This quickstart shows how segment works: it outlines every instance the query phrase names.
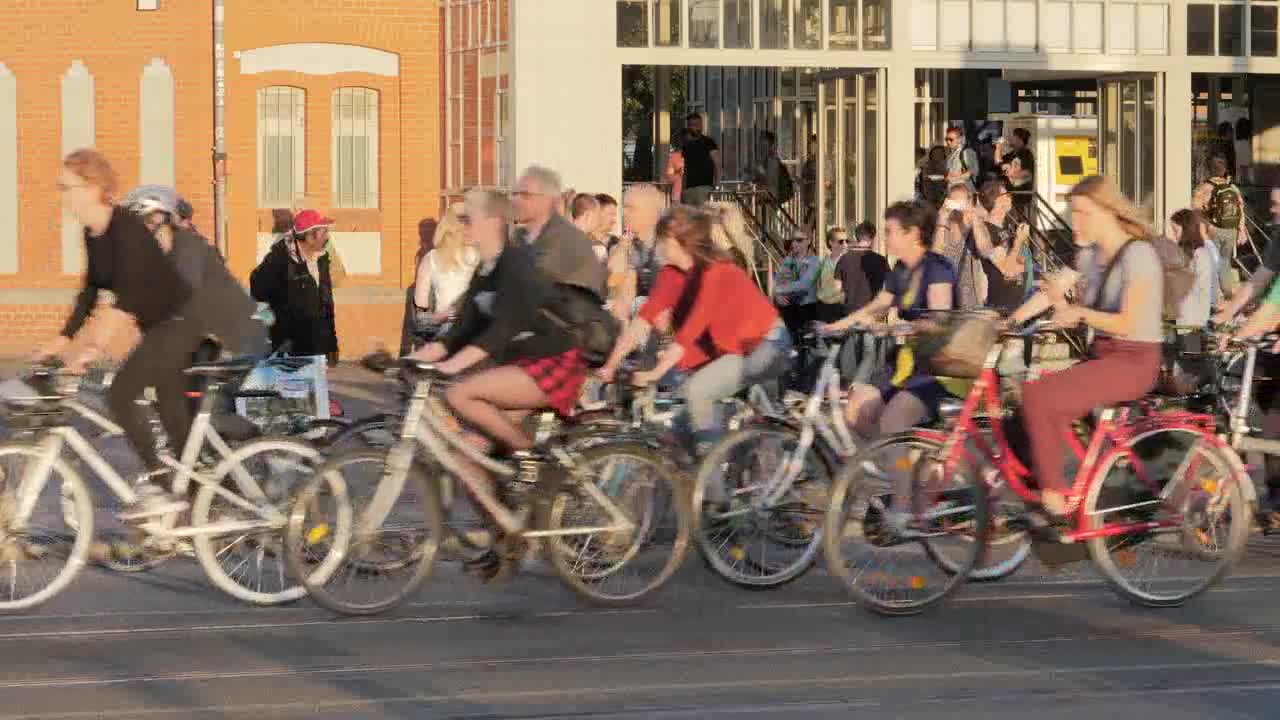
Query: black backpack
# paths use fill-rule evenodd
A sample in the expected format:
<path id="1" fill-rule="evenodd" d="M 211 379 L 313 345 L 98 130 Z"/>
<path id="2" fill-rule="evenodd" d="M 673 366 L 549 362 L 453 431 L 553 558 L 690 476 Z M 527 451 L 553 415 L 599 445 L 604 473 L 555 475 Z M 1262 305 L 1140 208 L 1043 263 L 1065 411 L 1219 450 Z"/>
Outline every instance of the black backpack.
<path id="1" fill-rule="evenodd" d="M 779 170 L 778 177 L 777 198 L 780 203 L 785 203 L 794 197 L 795 193 L 794 181 L 786 165 L 779 158 L 778 162 Z"/>
<path id="2" fill-rule="evenodd" d="M 587 365 L 592 368 L 599 368 L 606 362 L 621 333 L 621 322 L 609 311 L 600 297 L 590 290 L 567 284 L 557 284 L 555 298 L 549 307 L 543 309 L 543 315 L 556 326 L 567 332 L 573 339 Z"/>

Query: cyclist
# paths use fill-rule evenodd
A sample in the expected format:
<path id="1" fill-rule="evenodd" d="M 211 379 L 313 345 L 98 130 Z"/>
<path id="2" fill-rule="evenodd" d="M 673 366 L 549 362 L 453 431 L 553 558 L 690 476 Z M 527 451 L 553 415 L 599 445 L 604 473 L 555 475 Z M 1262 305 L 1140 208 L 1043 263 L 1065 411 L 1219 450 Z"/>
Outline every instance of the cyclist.
<path id="1" fill-rule="evenodd" d="M 565 416 L 572 414 L 588 370 L 571 332 L 543 312 L 555 302 L 556 290 L 547 274 L 533 269 L 536 262 L 533 248 L 519 240 L 508 241 L 513 208 L 506 196 L 493 190 L 472 190 L 465 196 L 465 219 L 468 242 L 476 248 L 480 263 L 459 305 L 459 318 L 441 340 L 427 344 L 410 357 L 435 364 L 437 371 L 450 377 L 473 371 L 448 389 L 444 399 L 457 418 L 479 433 L 468 438 L 479 445 L 497 444 L 497 452 L 518 459 L 540 459 L 532 441 L 522 430 L 519 423 L 534 410 L 548 407 Z M 493 578 L 509 566 L 495 551 L 473 564 L 486 578 Z M 475 476 L 485 477 L 483 469 L 471 463 L 469 468 Z"/>
<path id="2" fill-rule="evenodd" d="M 144 466 L 139 506 L 121 515 L 125 520 L 149 517 L 186 506 L 168 498 L 163 487 L 156 484 L 168 471 L 156 451 L 154 438 L 138 401 L 147 386 L 156 388 L 158 413 L 170 438 L 186 438 L 191 423 L 183 371 L 203 336 L 199 326 L 180 312 L 191 296 L 191 288 L 160 248 L 145 222 L 127 209 L 111 205 L 119 180 L 108 159 L 93 149 L 81 149 L 65 157 L 58 181 L 66 209 L 84 228 L 87 263 L 83 287 L 60 336 L 37 352 L 38 359 L 61 356 L 70 372 L 80 372 L 105 350 L 112 338 L 130 324 L 141 330 L 141 340 L 118 371 L 107 396 L 109 407 Z M 102 290 L 110 290 L 116 299 L 113 307 L 97 309 L 100 315 L 74 346 L 71 341 L 85 326 Z"/>
<path id="3" fill-rule="evenodd" d="M 956 306 L 957 280 L 954 268 L 948 260 L 933 250 L 937 214 L 929 204 L 914 201 L 894 203 L 884 214 L 888 252 L 900 259 L 885 280 L 883 289 L 866 305 L 835 323 L 819 326 L 820 333 L 837 334 L 857 325 L 873 325 L 895 307 L 901 320 L 911 322 L 919 320 L 929 311 L 951 310 Z M 845 419 L 863 436 L 869 438 L 881 433 L 903 432 L 936 416 L 940 402 L 951 393 L 937 378 L 916 369 L 911 351 L 903 349 L 895 358 L 892 377 L 874 386 L 855 383 L 850 389 Z"/>
<path id="4" fill-rule="evenodd" d="M 1018 323 L 1053 307 L 1055 325 L 1066 328 L 1086 325 L 1093 336 L 1088 359 L 1064 371 L 1052 373 L 1027 384 L 1023 391 L 1023 411 L 1034 469 L 1041 489 L 1044 510 L 1054 518 L 1066 515 L 1068 486 L 1064 476 L 1065 438 L 1075 420 L 1094 409 L 1141 398 L 1156 386 L 1162 354 L 1163 265 L 1155 247 L 1145 240 L 1151 235 L 1140 211 L 1118 192 L 1111 180 L 1094 175 L 1077 184 L 1071 192 L 1072 225 L 1077 246 L 1077 274 L 1070 271 L 1046 279 L 1045 287 L 1011 316 Z M 1068 291 L 1082 276 L 1084 285 L 1079 304 L 1068 299 Z"/>
<path id="5" fill-rule="evenodd" d="M 684 271 L 687 277 L 670 317 L 676 340 L 662 352 L 654 369 L 634 374 L 633 382 L 641 386 L 656 382 L 681 363 L 686 354 L 702 352 L 708 357 L 683 385 L 682 392 L 686 401 L 686 415 L 681 421 L 690 426 L 696 457 L 703 457 L 721 432 L 716 420 L 716 403 L 749 386 L 780 378 L 788 369 L 791 344 L 787 329 L 771 302 L 728 254 L 717 248 L 711 237 L 712 220 L 708 214 L 682 205 L 670 210 L 660 221 L 656 234 L 663 239 L 662 254 L 666 262 Z M 707 502 L 717 506 L 725 505 L 724 487 L 707 487 Z"/>
<path id="6" fill-rule="evenodd" d="M 268 345 L 265 326 L 253 319 L 257 304 L 227 269 L 221 256 L 209 242 L 181 223 L 182 201 L 173 188 L 156 185 L 143 185 L 131 191 L 122 204 L 141 218 L 192 290 L 192 296 L 182 310 L 182 315 L 202 330 L 205 339 L 193 357 L 194 362 L 213 360 L 222 350 L 237 355 L 260 355 L 266 352 Z M 193 377 L 193 389 L 200 390 L 203 384 Z"/>

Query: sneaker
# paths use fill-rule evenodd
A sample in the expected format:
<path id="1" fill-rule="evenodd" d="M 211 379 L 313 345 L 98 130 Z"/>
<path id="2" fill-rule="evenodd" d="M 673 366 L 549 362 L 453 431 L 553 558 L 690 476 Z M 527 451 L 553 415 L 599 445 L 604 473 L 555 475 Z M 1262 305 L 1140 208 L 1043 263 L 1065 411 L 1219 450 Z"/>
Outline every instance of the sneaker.
<path id="1" fill-rule="evenodd" d="M 137 487 L 137 501 L 118 516 L 121 520 L 128 521 L 151 518 L 185 510 L 188 506 L 187 501 L 176 498 L 162 488 L 150 482 L 146 482 Z"/>

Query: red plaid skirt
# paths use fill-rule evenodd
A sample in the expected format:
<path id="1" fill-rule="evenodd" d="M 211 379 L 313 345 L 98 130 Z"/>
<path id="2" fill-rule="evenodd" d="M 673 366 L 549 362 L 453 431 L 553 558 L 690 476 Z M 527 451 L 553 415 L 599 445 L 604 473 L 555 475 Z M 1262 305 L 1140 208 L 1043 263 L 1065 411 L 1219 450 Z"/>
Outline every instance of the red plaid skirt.
<path id="1" fill-rule="evenodd" d="M 548 398 L 548 406 L 562 416 L 567 417 L 572 415 L 577 405 L 588 371 L 586 364 L 577 348 L 573 348 L 563 353 L 536 359 L 517 359 L 513 363 L 531 377 Z"/>

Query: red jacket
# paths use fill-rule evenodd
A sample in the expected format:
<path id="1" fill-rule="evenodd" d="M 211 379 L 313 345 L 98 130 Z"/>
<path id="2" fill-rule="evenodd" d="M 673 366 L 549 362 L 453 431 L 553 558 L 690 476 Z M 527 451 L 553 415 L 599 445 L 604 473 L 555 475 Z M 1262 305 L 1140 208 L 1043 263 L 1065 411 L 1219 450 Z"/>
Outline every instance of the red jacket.
<path id="1" fill-rule="evenodd" d="M 733 354 L 747 356 L 764 338 L 779 320 L 778 312 L 746 272 L 731 261 L 713 263 L 704 270 L 699 292 L 687 317 L 677 330 L 675 339 L 688 353 L 700 347 L 713 349 L 716 356 Z"/>

